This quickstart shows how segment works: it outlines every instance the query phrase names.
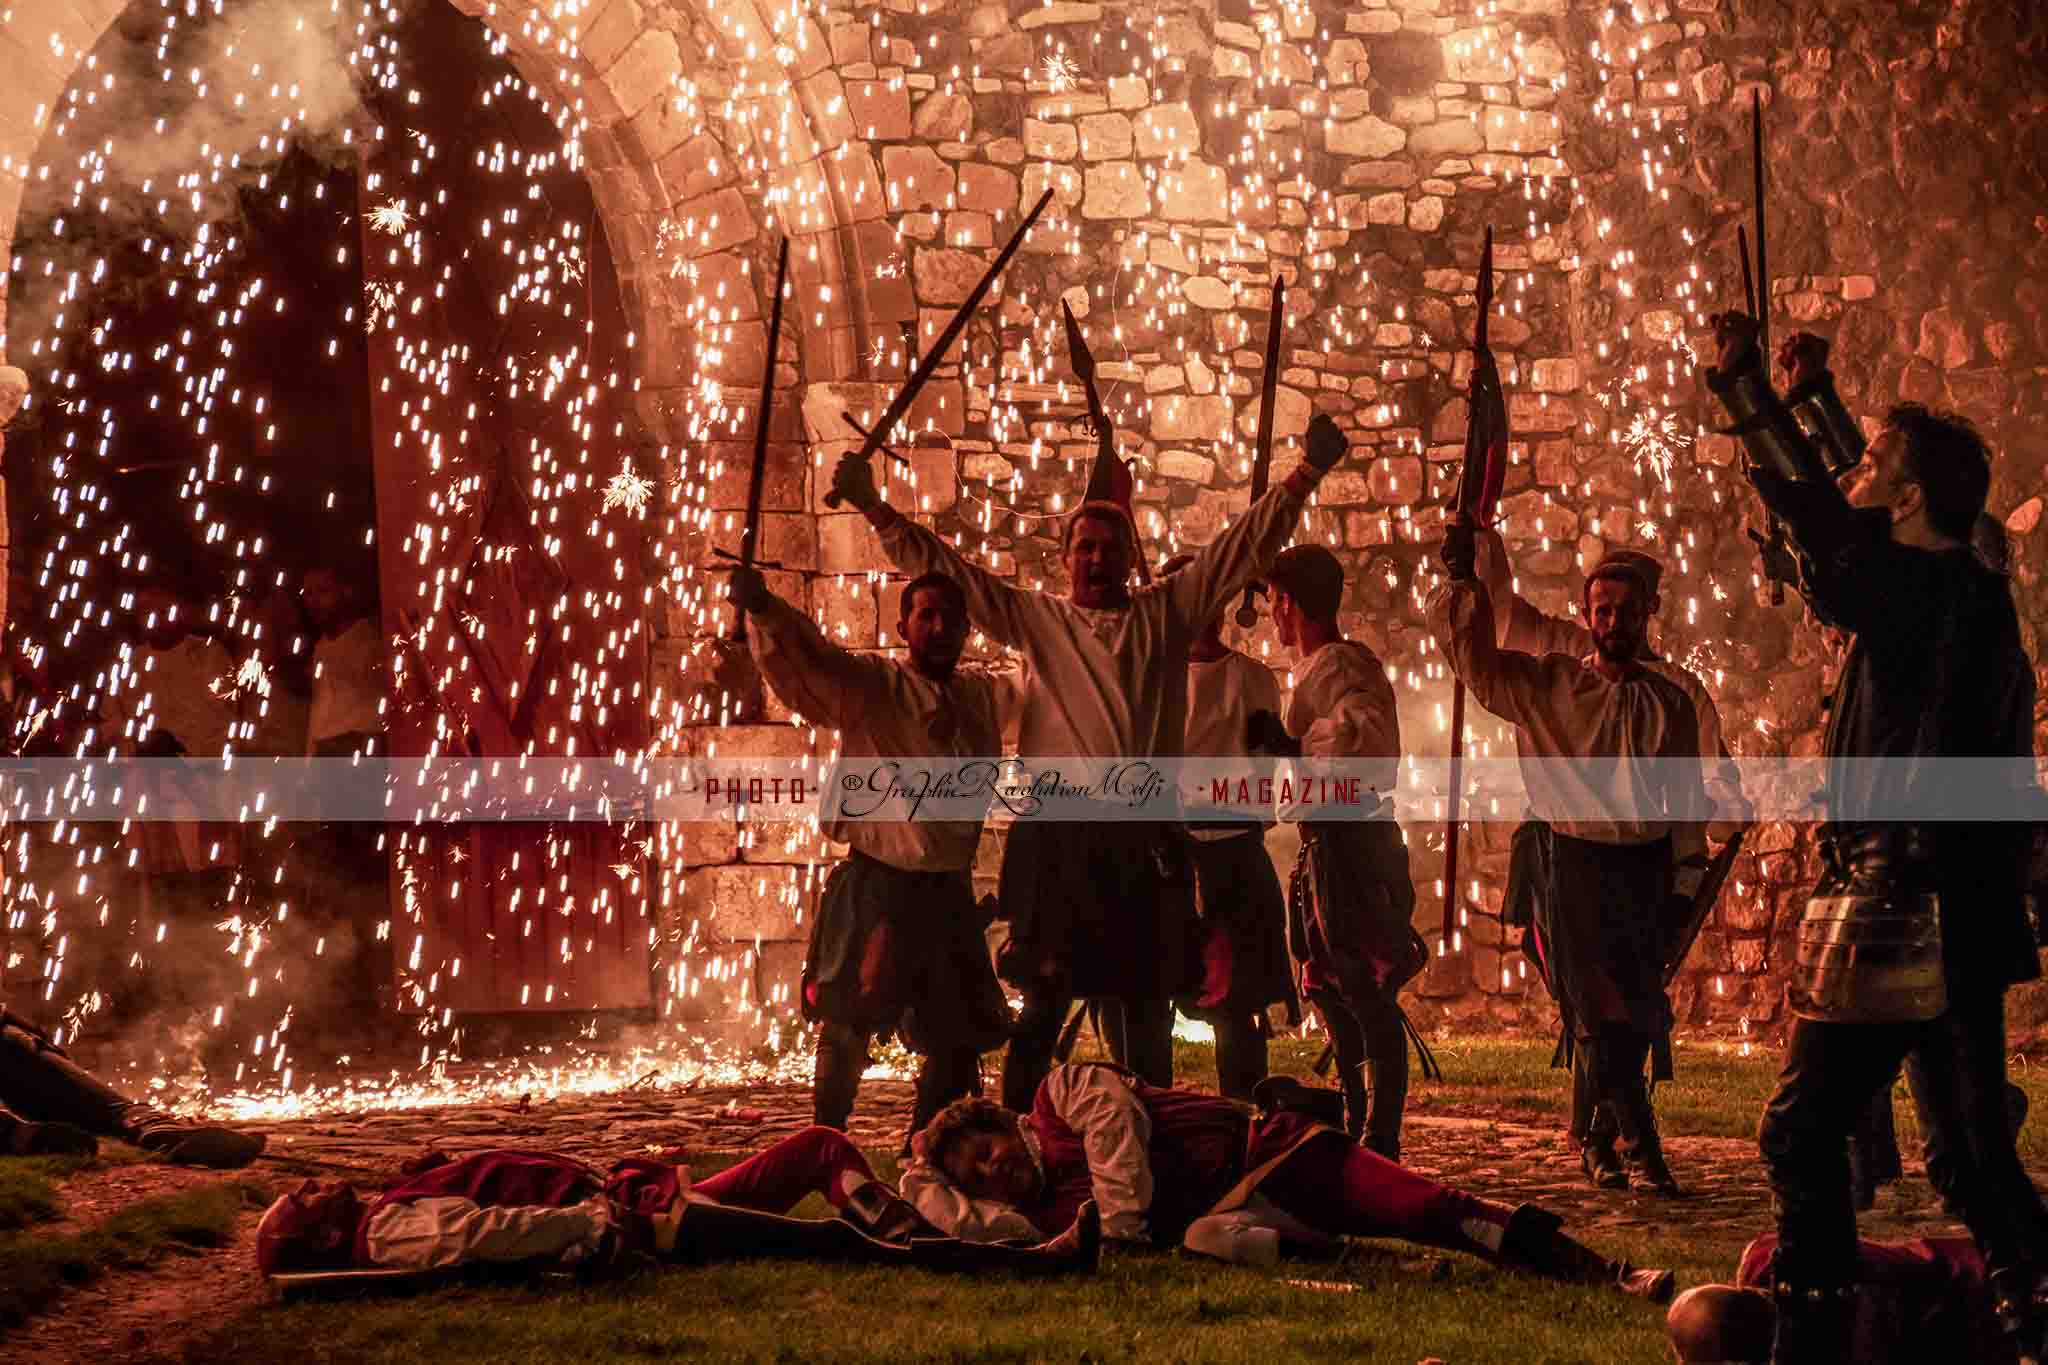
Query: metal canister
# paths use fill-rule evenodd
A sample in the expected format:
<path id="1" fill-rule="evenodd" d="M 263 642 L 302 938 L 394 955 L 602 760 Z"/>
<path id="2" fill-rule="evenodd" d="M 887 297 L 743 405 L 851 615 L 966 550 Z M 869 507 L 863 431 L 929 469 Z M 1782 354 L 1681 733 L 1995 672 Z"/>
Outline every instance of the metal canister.
<path id="1" fill-rule="evenodd" d="M 1939 1016 L 1947 1006 L 1938 895 L 1931 891 L 1837 891 L 1825 884 L 1807 903 L 1799 925 L 1789 998 L 1793 1011 L 1801 1017 L 1830 1022 L 1879 1023 L 1923 1022 Z"/>

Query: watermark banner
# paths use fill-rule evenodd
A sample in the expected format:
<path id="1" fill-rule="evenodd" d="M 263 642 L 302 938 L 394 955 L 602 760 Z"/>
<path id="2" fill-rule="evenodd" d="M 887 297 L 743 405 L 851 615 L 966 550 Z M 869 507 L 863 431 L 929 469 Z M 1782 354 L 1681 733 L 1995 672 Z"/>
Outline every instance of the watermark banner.
<path id="1" fill-rule="evenodd" d="M 706 758 L 619 760 L 517 758 L 243 758 L 18 759 L 0 762 L 0 821 L 452 823 L 817 820 L 827 825 L 869 821 L 1094 820 L 1233 822 L 1285 820 L 1435 822 L 1447 818 L 1452 772 L 1448 758 L 1293 760 L 1226 758 L 1137 759 L 976 757 Z M 2033 821 L 2043 818 L 2035 759 L 1750 758 L 1713 765 L 1709 783 L 1695 760 L 1604 757 L 1531 760 L 1491 757 L 1462 760 L 1458 774 L 1462 820 L 1513 823 L 1534 815 L 1562 825 L 1640 827 L 1677 821 L 1842 819 L 1874 822 Z"/>

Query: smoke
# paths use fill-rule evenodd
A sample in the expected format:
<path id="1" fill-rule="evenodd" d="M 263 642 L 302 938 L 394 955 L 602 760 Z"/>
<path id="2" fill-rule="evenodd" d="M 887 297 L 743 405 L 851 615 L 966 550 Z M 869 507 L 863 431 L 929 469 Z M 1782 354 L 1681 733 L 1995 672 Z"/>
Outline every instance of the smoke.
<path id="1" fill-rule="evenodd" d="M 394 15 L 350 0 L 217 0 L 194 15 L 169 4 L 129 13 L 108 29 L 74 73 L 39 145 L 15 234 L 17 263 L 0 349 L 33 366 L 47 361 L 64 325 L 90 317 L 92 292 L 137 286 L 109 269 L 109 256 L 144 242 L 163 275 L 203 277 L 217 268 L 238 240 L 244 194 L 269 191 L 278 165 L 295 149 L 331 166 L 351 157 L 357 140 L 375 133 L 363 99 L 364 84 L 389 80 L 396 49 L 385 36 Z M 336 205 L 337 219 L 353 213 L 354 205 Z"/>

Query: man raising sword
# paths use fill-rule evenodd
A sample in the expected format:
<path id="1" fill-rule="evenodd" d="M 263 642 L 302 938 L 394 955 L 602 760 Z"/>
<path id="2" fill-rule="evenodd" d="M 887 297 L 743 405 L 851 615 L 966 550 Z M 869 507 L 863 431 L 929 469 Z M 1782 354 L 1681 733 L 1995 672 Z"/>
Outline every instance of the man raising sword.
<path id="1" fill-rule="evenodd" d="M 1183 747 L 1190 649 L 1212 619 L 1259 574 L 1290 538 L 1310 491 L 1345 454 L 1348 442 L 1332 420 L 1319 415 L 1306 433 L 1306 461 L 1282 485 L 1269 491 L 1178 574 L 1133 593 L 1128 583 L 1136 558 L 1136 531 L 1127 508 L 1109 501 L 1084 501 L 1066 524 L 1062 548 L 1071 583 L 1069 598 L 1022 589 L 971 563 L 939 536 L 884 503 L 865 459 L 844 458 L 835 471 L 833 492 L 868 516 L 895 568 L 909 574 L 941 572 L 963 585 L 970 619 L 991 637 L 1024 653 L 1030 676 L 1022 708 L 1019 749 L 1021 759 L 1178 757 Z M 1153 1085 L 1171 1085 L 1171 999 L 1199 982 L 1192 894 L 1178 831 L 1168 824 L 1098 821 L 1019 821 L 1008 838 L 998 894 L 1012 936 L 1000 967 L 1025 998 L 1004 1068 L 1003 1103 L 1026 1110 L 1050 1065 L 1067 1012 L 1076 995 L 1123 1001 L 1130 1067 Z"/>

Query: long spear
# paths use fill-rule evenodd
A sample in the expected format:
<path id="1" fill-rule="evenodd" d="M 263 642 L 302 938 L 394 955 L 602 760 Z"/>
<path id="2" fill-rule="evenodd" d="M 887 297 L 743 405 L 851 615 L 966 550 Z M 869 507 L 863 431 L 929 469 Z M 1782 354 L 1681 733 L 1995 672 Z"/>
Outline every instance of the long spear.
<path id="1" fill-rule="evenodd" d="M 1284 315 L 1284 280 L 1275 270 L 1261 386 L 1261 407 L 1251 480 L 1250 502 L 1255 505 L 1266 492 L 1269 481 L 1280 353 L 1280 344 Z M 1246 585 L 1244 598 L 1235 618 L 1241 628 L 1249 629 L 1257 625 L 1258 613 L 1255 602 L 1264 585 L 1256 581 Z"/>
<path id="2" fill-rule="evenodd" d="M 881 447 L 933 374 L 949 349 L 974 315 L 991 286 L 1014 255 L 1054 194 L 1049 186 L 1024 219 L 1010 240 L 925 354 L 903 387 L 891 401 L 881 418 L 864 439 L 858 458 L 866 461 Z M 824 500 L 827 507 L 836 509 L 842 501 L 835 492 L 828 492 Z"/>
<path id="3" fill-rule="evenodd" d="M 786 234 L 780 244 L 775 286 L 772 302 L 757 429 L 750 476 L 746 517 L 741 539 L 739 562 L 743 571 L 753 569 L 757 555 L 757 543 L 763 497 L 774 381 L 782 318 L 789 244 Z M 738 644 L 747 640 L 746 612 L 737 611 L 733 639 Z"/>
<path id="4" fill-rule="evenodd" d="M 1128 466 L 1116 454 L 1114 427 L 1099 396 L 1094 359 L 1071 308 L 1062 300 L 1062 309 L 1071 365 L 1084 388 L 1091 423 L 1097 436 L 1097 451 L 1083 495 L 1084 501 L 1106 500 L 1118 504 L 1130 513 L 1136 564 L 1141 581 L 1150 583 L 1150 573 L 1142 546 L 1136 543 L 1137 527 L 1131 503 L 1132 480 Z"/>
<path id="5" fill-rule="evenodd" d="M 1772 353 L 1769 346 L 1770 278 L 1767 265 L 1765 215 L 1766 180 L 1763 127 L 1761 109 L 1761 85 L 1752 89 L 1753 208 L 1756 263 L 1755 292 L 1755 316 L 1758 328 L 1757 343 L 1767 366 Z M 1767 517 L 1768 538 L 1774 547 L 1783 547 L 1784 530 L 1776 515 Z M 1785 586 L 1781 578 L 1771 577 L 1771 605 L 1782 605 L 1785 599 Z"/>
<path id="6" fill-rule="evenodd" d="M 1473 368 L 1468 389 L 1469 415 L 1461 477 L 1452 499 L 1452 516 L 1477 526 L 1489 522 L 1502 488 L 1508 433 L 1504 397 L 1487 341 L 1489 316 L 1493 293 L 1493 241 L 1491 228 L 1487 227 L 1478 276 Z M 1454 683 L 1444 898 L 1441 927 L 1446 952 L 1456 933 L 1458 842 L 1461 813 L 1464 718 L 1466 690 L 1461 678 Z"/>

